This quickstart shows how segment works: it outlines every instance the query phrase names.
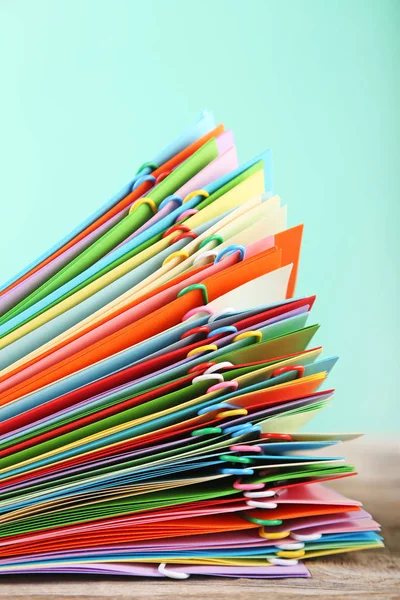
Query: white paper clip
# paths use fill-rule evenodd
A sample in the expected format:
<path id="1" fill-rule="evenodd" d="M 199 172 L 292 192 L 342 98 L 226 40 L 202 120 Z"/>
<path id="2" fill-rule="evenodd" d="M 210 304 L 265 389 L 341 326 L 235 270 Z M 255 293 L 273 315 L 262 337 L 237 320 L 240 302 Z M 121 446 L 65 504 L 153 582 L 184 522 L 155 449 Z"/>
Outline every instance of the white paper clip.
<path id="1" fill-rule="evenodd" d="M 231 307 L 227 307 L 227 308 L 217 311 L 209 317 L 208 322 L 209 323 L 211 323 L 222 317 L 226 317 L 237 312 L 237 310 Z"/>
<path id="2" fill-rule="evenodd" d="M 271 497 L 275 497 L 277 493 L 271 490 L 267 490 L 265 491 L 264 491 L 245 492 L 244 495 L 247 498 L 258 498 Z"/>
<path id="3" fill-rule="evenodd" d="M 228 361 L 222 361 L 224 362 L 217 363 L 207 368 L 204 372 L 204 374 L 210 374 L 215 372 L 221 369 L 222 368 L 234 367 L 233 363 L 232 363 Z"/>
<path id="4" fill-rule="evenodd" d="M 212 257 L 214 260 L 219 252 L 215 250 L 208 250 L 210 251 L 205 251 L 201 253 L 197 256 L 194 259 L 192 264 L 194 265 L 198 263 L 202 260 Z"/>
<path id="5" fill-rule="evenodd" d="M 295 540 L 307 542 L 305 541 L 316 541 L 322 538 L 322 534 L 314 533 L 316 534 L 311 534 L 305 535 L 307 534 L 301 535 L 303 534 L 297 534 L 293 532 L 291 532 L 291 537 L 295 539 Z"/>
<path id="6" fill-rule="evenodd" d="M 291 543 L 287 542 L 289 543 L 280 544 L 276 546 L 279 550 L 299 550 L 304 548 L 305 546 L 304 542 L 295 542 Z"/>
<path id="7" fill-rule="evenodd" d="M 268 557 L 267 559 L 271 564 L 279 566 L 295 566 L 299 563 L 297 559 L 287 559 L 276 557 Z"/>
<path id="8" fill-rule="evenodd" d="M 204 374 L 194 377 L 192 381 L 192 384 L 203 381 L 212 380 L 216 382 L 223 382 L 224 378 L 222 374 L 216 373 L 207 373 L 205 372 Z"/>
<path id="9" fill-rule="evenodd" d="M 158 568 L 158 571 L 165 576 L 169 578 L 179 580 L 188 579 L 191 575 L 183 572 L 180 572 L 169 569 L 166 567 L 166 563 L 161 563 Z"/>
<path id="10" fill-rule="evenodd" d="M 277 503 L 269 502 L 261 502 L 253 500 L 249 500 L 245 503 L 250 507 L 266 509 L 274 509 L 278 507 Z"/>

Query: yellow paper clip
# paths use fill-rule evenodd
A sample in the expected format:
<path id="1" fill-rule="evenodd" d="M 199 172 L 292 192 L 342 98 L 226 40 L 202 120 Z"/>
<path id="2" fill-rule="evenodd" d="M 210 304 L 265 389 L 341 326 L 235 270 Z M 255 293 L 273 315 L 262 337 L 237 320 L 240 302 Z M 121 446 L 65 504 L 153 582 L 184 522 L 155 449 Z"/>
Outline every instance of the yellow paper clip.
<path id="1" fill-rule="evenodd" d="M 218 347 L 214 344 L 210 344 L 201 346 L 195 348 L 188 352 L 187 357 L 188 358 L 197 354 L 199 354 L 206 351 L 214 351 L 218 350 Z"/>
<path id="2" fill-rule="evenodd" d="M 148 205 L 154 214 L 156 214 L 158 210 L 157 206 L 154 201 L 150 198 L 141 198 L 134 202 L 130 208 L 129 213 L 130 214 L 140 206 L 143 205 Z"/>
<path id="3" fill-rule="evenodd" d="M 265 527 L 261 526 L 259 530 L 259 536 L 265 539 L 275 540 L 276 539 L 282 539 L 287 537 L 290 535 L 290 531 L 278 532 L 265 532 Z"/>
<path id="4" fill-rule="evenodd" d="M 253 330 L 255 331 L 251 331 L 243 332 L 237 335 L 233 340 L 235 342 L 246 338 L 255 337 L 257 342 L 260 342 L 262 339 L 262 332 L 258 330 Z"/>
<path id="5" fill-rule="evenodd" d="M 242 415 L 244 416 L 248 414 L 247 410 L 243 408 L 239 408 L 241 409 L 236 409 L 223 411 L 217 414 L 217 418 L 223 418 Z"/>
<path id="6" fill-rule="evenodd" d="M 189 253 L 183 250 L 179 250 L 170 254 L 170 255 L 165 258 L 162 264 L 162 266 L 163 266 L 173 259 L 178 257 L 182 257 L 185 261 L 188 257 L 189 259 Z"/>
<path id="7" fill-rule="evenodd" d="M 187 202 L 193 198 L 197 196 L 201 196 L 205 198 L 208 198 L 210 194 L 206 191 L 201 189 L 197 190 L 195 190 L 189 193 L 183 200 L 182 204 L 186 203 Z"/>
<path id="8" fill-rule="evenodd" d="M 302 550 L 293 550 L 295 551 L 284 550 L 276 552 L 276 555 L 281 558 L 285 558 L 294 559 L 301 558 L 305 556 L 305 550 L 301 549 Z"/>

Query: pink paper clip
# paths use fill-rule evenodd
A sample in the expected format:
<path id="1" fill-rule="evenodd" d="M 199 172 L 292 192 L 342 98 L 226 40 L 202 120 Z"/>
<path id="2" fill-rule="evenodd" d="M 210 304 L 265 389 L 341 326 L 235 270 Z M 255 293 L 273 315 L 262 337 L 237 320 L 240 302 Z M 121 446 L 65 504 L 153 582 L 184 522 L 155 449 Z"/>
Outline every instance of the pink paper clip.
<path id="1" fill-rule="evenodd" d="M 230 447 L 230 450 L 234 452 L 241 452 L 248 453 L 253 452 L 258 453 L 262 453 L 262 449 L 260 446 L 248 445 L 242 444 L 244 445 L 234 445 Z"/>
<path id="2" fill-rule="evenodd" d="M 207 393 L 213 392 L 216 391 L 223 389 L 231 388 L 233 392 L 234 391 L 237 390 L 239 386 L 238 382 L 235 380 L 231 380 L 233 381 L 225 381 L 214 385 L 210 387 L 207 391 Z"/>

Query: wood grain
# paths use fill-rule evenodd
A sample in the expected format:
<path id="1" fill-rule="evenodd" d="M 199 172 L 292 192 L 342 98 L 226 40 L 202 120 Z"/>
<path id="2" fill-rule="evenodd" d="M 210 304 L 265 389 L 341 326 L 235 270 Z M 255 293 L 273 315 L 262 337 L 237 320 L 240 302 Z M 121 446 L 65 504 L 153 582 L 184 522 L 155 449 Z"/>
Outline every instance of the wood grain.
<path id="1" fill-rule="evenodd" d="M 343 445 L 344 452 L 350 461 L 357 466 L 360 476 L 347 478 L 334 486 L 339 490 L 362 501 L 366 509 L 382 524 L 386 547 L 382 550 L 359 552 L 329 557 L 307 562 L 313 578 L 306 580 L 290 580 L 270 581 L 193 578 L 183 582 L 137 579 L 76 576 L 36 576 L 3 577 L 0 582 L 0 598 L 44 600 L 54 599 L 61 600 L 119 600 L 123 598 L 133 598 L 138 600 L 177 599 L 192 600 L 218 598 L 218 599 L 259 600 L 263 599 L 292 600 L 296 598 L 319 598 L 323 600 L 337 600 L 341 598 L 360 600 L 372 598 L 379 599 L 400 599 L 400 444 L 392 438 L 381 439 L 368 436 L 359 440 Z"/>

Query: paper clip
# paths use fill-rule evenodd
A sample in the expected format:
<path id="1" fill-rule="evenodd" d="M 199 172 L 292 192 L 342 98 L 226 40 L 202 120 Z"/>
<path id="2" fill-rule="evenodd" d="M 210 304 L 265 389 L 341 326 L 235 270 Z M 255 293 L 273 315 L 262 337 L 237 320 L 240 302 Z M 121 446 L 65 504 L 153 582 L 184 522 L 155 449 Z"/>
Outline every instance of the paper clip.
<path id="1" fill-rule="evenodd" d="M 276 545 L 276 547 L 280 550 L 288 551 L 292 551 L 304 549 L 305 545 L 304 542 L 295 542 L 291 543 L 288 543 Z"/>
<path id="2" fill-rule="evenodd" d="M 254 491 L 245 492 L 244 495 L 246 498 L 250 498 L 250 499 L 254 498 L 267 497 L 271 498 L 272 497 L 276 497 L 276 492 L 272 490 L 263 490 L 265 491 L 252 492 Z"/>
<path id="3" fill-rule="evenodd" d="M 233 455 L 222 455 L 218 458 L 221 460 L 227 462 L 239 463 L 246 464 L 251 464 L 251 461 L 252 462 L 250 458 L 246 457 L 237 456 L 232 454 Z"/>
<path id="4" fill-rule="evenodd" d="M 245 503 L 250 507 L 254 508 L 269 509 L 273 509 L 277 508 L 278 504 L 273 502 L 262 502 L 254 500 L 249 500 Z"/>
<path id="5" fill-rule="evenodd" d="M 157 185 L 163 181 L 167 176 L 171 174 L 172 170 L 166 170 L 168 171 L 164 171 L 158 175 L 155 181 L 155 185 Z"/>
<path id="6" fill-rule="evenodd" d="M 239 432 L 243 432 L 243 433 L 248 430 L 251 431 L 254 426 L 250 423 L 241 423 L 239 424 L 224 428 L 224 433 L 229 434 L 233 436 L 235 436 L 239 434 Z"/>
<path id="7" fill-rule="evenodd" d="M 210 332 L 207 336 L 208 337 L 214 337 L 214 336 L 223 334 L 228 333 L 237 333 L 238 329 L 234 326 L 224 326 L 226 327 L 221 327 L 214 330 Z"/>
<path id="8" fill-rule="evenodd" d="M 234 452 L 257 453 L 262 453 L 263 451 L 261 447 L 259 446 L 242 444 L 238 444 L 236 445 L 232 445 L 229 449 Z"/>
<path id="9" fill-rule="evenodd" d="M 195 430 L 191 432 L 191 436 L 209 435 L 214 434 L 218 434 L 222 433 L 222 429 L 218 427 L 206 427 L 201 429 Z"/>
<path id="10" fill-rule="evenodd" d="M 229 417 L 238 416 L 246 416 L 248 413 L 247 409 L 243 408 L 238 408 L 233 410 L 223 411 L 215 416 L 217 417 L 215 418 L 221 419 Z M 216 386 L 220 385 L 222 384 L 216 384 Z"/>
<path id="11" fill-rule="evenodd" d="M 191 329 L 183 333 L 180 337 L 181 340 L 193 335 L 195 335 L 201 333 L 209 333 L 210 330 L 209 330 L 208 326 L 204 325 L 203 326 L 199 326 Z"/>
<path id="12" fill-rule="evenodd" d="M 236 391 L 238 389 L 239 385 L 237 381 L 235 380 L 231 380 L 233 381 L 224 381 L 223 383 L 212 386 L 207 390 L 207 393 L 209 393 L 223 389 L 231 388 L 233 390 L 231 391 Z M 246 413 L 247 415 L 247 410 Z"/>
<path id="13" fill-rule="evenodd" d="M 164 266 L 169 262 L 175 258 L 180 257 L 184 260 L 188 259 L 189 257 L 189 253 L 183 250 L 179 250 L 172 253 L 165 258 L 162 263 L 162 266 Z"/>
<path id="14" fill-rule="evenodd" d="M 194 265 L 201 261 L 202 260 L 204 260 L 210 257 L 213 257 L 213 263 L 218 252 L 215 250 L 209 250 L 211 251 L 206 251 L 201 253 L 197 256 L 194 259 L 192 264 Z"/>
<path id="15" fill-rule="evenodd" d="M 205 190 L 199 189 L 200 190 L 195 190 L 189 193 L 183 200 L 183 204 L 198 196 L 200 196 L 206 199 L 207 198 L 208 198 L 210 194 Z"/>
<path id="16" fill-rule="evenodd" d="M 158 169 L 159 167 L 156 163 L 149 161 L 145 162 L 139 167 L 139 168 L 136 173 L 136 175 L 140 174 L 144 169 L 149 169 L 152 171 Z"/>
<path id="17" fill-rule="evenodd" d="M 180 206 L 182 205 L 182 199 L 180 196 L 176 195 L 170 195 L 163 199 L 159 205 L 159 210 L 162 210 L 168 203 L 173 202 L 177 203 L 179 207 Z"/>
<path id="18" fill-rule="evenodd" d="M 203 312 L 207 313 L 210 315 L 214 314 L 213 313 L 213 309 L 205 305 L 201 305 L 189 310 L 182 318 L 182 321 L 185 321 L 189 319 L 199 313 Z"/>
<path id="19" fill-rule="evenodd" d="M 272 377 L 276 377 L 284 373 L 293 371 L 297 371 L 297 378 L 299 378 L 303 376 L 305 371 L 305 367 L 302 365 L 297 365 L 293 366 L 286 366 L 280 367 L 274 370 L 272 374 Z"/>
<path id="20" fill-rule="evenodd" d="M 316 534 L 298 534 L 294 532 L 291 532 L 291 537 L 296 540 L 301 541 L 307 542 L 308 541 L 316 541 L 321 539 L 322 538 L 322 534 L 314 533 Z"/>
<path id="21" fill-rule="evenodd" d="M 259 536 L 265 539 L 272 540 L 278 539 L 283 539 L 291 535 L 291 531 L 275 532 L 265 532 L 265 530 L 264 526 L 261 526 L 259 530 Z"/>
<path id="22" fill-rule="evenodd" d="M 220 318 L 225 317 L 229 315 L 234 314 L 238 311 L 232 307 L 227 307 L 227 308 L 214 312 L 212 316 L 207 320 L 210 324 Z"/>
<path id="23" fill-rule="evenodd" d="M 176 237 L 171 240 L 170 239 L 169 245 L 173 244 L 183 239 L 188 238 L 194 239 L 197 238 L 197 234 L 196 233 L 192 231 L 187 231 L 189 232 L 184 232 L 180 234 Z"/>
<path id="24" fill-rule="evenodd" d="M 218 234 L 215 234 L 207 237 L 203 240 L 201 242 L 198 249 L 200 249 L 212 241 L 216 241 L 217 243 L 217 245 L 222 244 L 224 240 L 223 240 L 222 236 Z"/>
<path id="25" fill-rule="evenodd" d="M 141 185 L 141 184 L 147 182 L 145 181 L 149 181 L 154 184 L 156 182 L 156 178 L 154 176 L 150 175 L 146 175 L 139 177 L 135 182 L 132 187 L 132 191 L 133 191 Z"/>
<path id="26" fill-rule="evenodd" d="M 243 435 L 248 435 L 246 434 L 251 433 L 255 432 L 259 433 L 261 429 L 259 425 L 255 425 L 251 424 L 248 426 L 244 426 L 248 424 L 242 424 L 241 428 L 238 425 L 234 435 L 232 434 L 233 437 L 240 437 Z"/>
<path id="27" fill-rule="evenodd" d="M 187 358 L 188 358 L 197 354 L 199 354 L 205 352 L 218 350 L 218 347 L 214 344 L 207 344 L 209 345 L 200 346 L 191 350 L 187 353 Z M 220 384 L 215 384 L 218 385 Z"/>
<path id="28" fill-rule="evenodd" d="M 248 338 L 255 337 L 257 342 L 261 342 L 262 340 L 262 332 L 258 330 L 253 330 L 251 331 L 246 331 L 238 334 L 233 340 L 233 342 L 235 342 Z"/>
<path id="29" fill-rule="evenodd" d="M 192 383 L 193 384 L 204 381 L 212 380 L 220 381 L 218 382 L 223 381 L 223 376 L 220 374 L 217 373 L 213 374 L 204 374 L 197 376 L 193 378 Z M 206 408 L 204 409 L 203 409 L 197 413 L 199 415 L 204 414 L 214 409 L 210 408 Z"/>
<path id="30" fill-rule="evenodd" d="M 298 560 L 294 559 L 287 559 L 276 557 L 269 557 L 268 556 L 267 561 L 274 565 L 279 566 L 295 566 L 298 564 Z"/>
<path id="31" fill-rule="evenodd" d="M 263 519 L 257 518 L 247 514 L 248 513 L 243 513 L 242 516 L 248 521 L 255 524 L 262 526 L 278 526 L 282 525 L 283 521 L 280 519 Z"/>
<path id="32" fill-rule="evenodd" d="M 236 244 L 231 244 L 233 245 L 228 246 L 219 252 L 219 253 L 216 258 L 215 263 L 217 263 L 221 261 L 224 256 L 227 256 L 232 254 L 238 251 L 240 254 L 240 261 L 244 260 L 246 252 L 246 250 L 244 246 Z"/>
<path id="33" fill-rule="evenodd" d="M 276 552 L 276 556 L 280 558 L 290 559 L 294 559 L 303 558 L 305 555 L 305 550 L 283 551 L 285 550 Z"/>
<path id="34" fill-rule="evenodd" d="M 207 369 L 211 367 L 217 365 L 215 364 L 217 363 L 209 361 L 211 362 L 206 362 L 195 365 L 189 369 L 187 373 L 189 374 L 194 373 L 200 371 L 207 373 L 207 372 L 211 373 L 214 371 L 207 371 Z"/>
<path id="35" fill-rule="evenodd" d="M 198 213 L 199 211 L 198 209 L 192 208 L 186 210 L 178 216 L 176 220 L 174 221 L 177 223 L 184 221 L 187 218 Z"/>
<path id="36" fill-rule="evenodd" d="M 144 197 L 146 198 L 141 198 L 134 202 L 130 208 L 129 210 L 129 214 L 131 214 L 138 208 L 143 205 L 147 205 L 152 210 L 153 214 L 156 214 L 158 209 L 157 210 L 157 206 L 155 203 L 151 198 L 148 198 Z"/>
<path id="37" fill-rule="evenodd" d="M 191 576 L 189 574 L 172 570 L 166 567 L 166 563 L 161 563 L 158 568 L 158 571 L 165 576 L 172 579 L 181 580 L 187 579 Z"/>
<path id="38" fill-rule="evenodd" d="M 205 372 L 206 373 L 212 373 L 218 370 L 223 369 L 234 367 L 233 363 L 232 363 L 228 361 L 224 361 L 220 363 L 210 363 L 210 365 Z"/>
<path id="39" fill-rule="evenodd" d="M 246 490 L 250 489 L 250 490 L 263 488 L 265 484 L 263 483 L 243 483 L 242 484 L 241 479 L 237 479 L 234 483 L 233 485 L 234 489 L 241 490 Z"/>
<path id="40" fill-rule="evenodd" d="M 199 416 L 209 413 L 222 408 L 234 408 L 234 406 L 227 403 L 218 403 L 220 404 L 211 405 L 199 410 L 197 414 Z M 208 377 L 213 376 L 213 374 L 209 374 L 211 375 L 203 375 L 199 377 Z M 217 375 L 215 373 L 214 376 Z M 220 377 L 222 377 L 221 374 Z"/>
<path id="41" fill-rule="evenodd" d="M 263 433 L 260 435 L 261 439 L 272 440 L 293 441 L 293 439 L 292 435 L 283 433 Z"/>
<path id="42" fill-rule="evenodd" d="M 178 225 L 180 224 L 172 226 L 163 232 L 162 237 L 163 239 L 167 237 L 171 234 L 175 232 L 175 231 L 184 232 L 186 233 L 190 231 L 189 227 L 185 225 Z"/>
<path id="43" fill-rule="evenodd" d="M 204 305 L 208 304 L 209 301 L 207 287 L 203 284 L 192 284 L 182 289 L 178 292 L 177 297 L 181 297 L 182 296 L 190 291 L 197 290 L 201 290 L 203 294 L 203 299 Z"/>
<path id="44" fill-rule="evenodd" d="M 206 394 L 210 394 L 213 392 L 218 392 L 219 390 L 223 390 L 230 389 L 234 392 L 238 389 L 239 385 L 237 381 L 234 379 L 231 381 L 224 381 L 221 383 L 217 383 L 208 388 Z M 245 414 L 247 415 L 247 410 L 246 413 L 241 413 L 240 414 L 244 415 Z M 241 409 L 239 410 L 243 410 L 245 409 Z"/>
<path id="45" fill-rule="evenodd" d="M 251 475 L 255 474 L 253 469 L 245 468 L 241 469 L 229 468 L 224 468 L 220 469 L 220 474 L 233 475 Z"/>

